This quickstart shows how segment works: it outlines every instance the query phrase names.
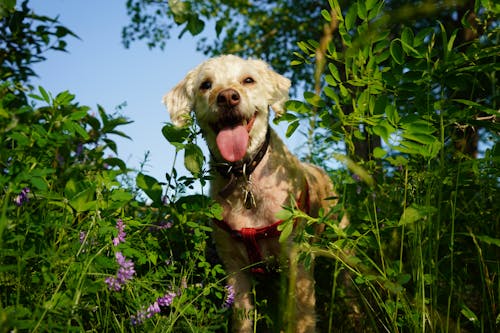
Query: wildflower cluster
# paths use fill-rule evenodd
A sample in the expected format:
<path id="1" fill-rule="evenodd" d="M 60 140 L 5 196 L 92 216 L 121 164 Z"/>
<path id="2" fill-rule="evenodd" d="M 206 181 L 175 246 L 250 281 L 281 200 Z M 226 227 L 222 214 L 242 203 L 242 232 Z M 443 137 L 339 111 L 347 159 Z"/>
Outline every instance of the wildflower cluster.
<path id="1" fill-rule="evenodd" d="M 105 279 L 105 282 L 110 290 L 120 291 L 123 285 L 128 281 L 132 279 L 135 272 L 134 264 L 132 260 L 126 260 L 125 256 L 120 252 L 116 252 L 115 255 L 116 260 L 119 265 L 118 271 L 115 276 L 112 276 Z M 125 242 L 125 238 L 126 234 L 124 231 L 125 225 L 122 219 L 118 219 L 117 222 L 116 227 L 118 231 L 118 234 L 113 240 L 114 247 L 121 243 Z"/>
<path id="2" fill-rule="evenodd" d="M 24 203 L 29 201 L 28 194 L 30 191 L 31 190 L 27 187 L 26 187 L 22 189 L 21 193 L 14 198 L 14 203 L 18 206 L 22 206 L 23 204 Z"/>
<path id="3" fill-rule="evenodd" d="M 147 319 L 152 317 L 156 314 L 161 312 L 161 307 L 167 307 L 171 305 L 174 299 L 178 295 L 174 292 L 167 292 L 164 296 L 160 297 L 154 302 L 151 304 L 144 310 L 139 311 L 136 315 L 131 315 L 131 321 L 132 325 L 136 325 L 141 324 Z"/>
<path id="4" fill-rule="evenodd" d="M 132 279 L 135 273 L 134 264 L 131 260 L 126 260 L 126 259 L 121 252 L 116 252 L 115 255 L 117 261 L 120 267 L 117 272 L 116 276 L 112 276 L 105 279 L 105 281 L 108 286 L 110 290 L 120 291 L 123 285 L 128 281 Z"/>
<path id="5" fill-rule="evenodd" d="M 226 294 L 222 307 L 226 309 L 230 308 L 234 302 L 235 292 L 234 287 L 231 285 L 226 285 L 225 288 Z"/>
<path id="6" fill-rule="evenodd" d="M 117 222 L 116 227 L 118 231 L 118 232 L 117 236 L 113 239 L 113 243 L 115 247 L 116 246 L 121 243 L 124 243 L 125 241 L 126 233 L 124 232 L 125 224 L 124 224 L 122 219 L 118 219 Z"/>

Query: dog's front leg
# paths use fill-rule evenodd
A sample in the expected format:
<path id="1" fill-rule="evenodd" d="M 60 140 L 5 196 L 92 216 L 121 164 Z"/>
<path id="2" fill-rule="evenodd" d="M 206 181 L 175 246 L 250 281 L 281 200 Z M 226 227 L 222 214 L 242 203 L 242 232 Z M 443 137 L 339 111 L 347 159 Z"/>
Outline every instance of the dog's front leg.
<path id="1" fill-rule="evenodd" d="M 308 270 L 302 262 L 299 262 L 298 253 L 299 247 L 295 244 L 290 246 L 288 254 L 289 259 L 288 282 L 288 293 L 287 306 L 284 319 L 286 332 L 307 333 L 314 333 L 316 324 L 315 311 L 315 285 L 312 267 Z"/>
<path id="2" fill-rule="evenodd" d="M 302 263 L 299 263 L 297 269 L 297 278 L 295 286 L 295 289 L 297 297 L 296 309 L 297 313 L 297 320 L 295 332 L 299 333 L 311 333 L 315 332 L 315 326 L 316 322 L 315 313 L 315 284 L 312 271 L 307 270 Z"/>
<path id="3" fill-rule="evenodd" d="M 247 273 L 237 270 L 230 274 L 229 283 L 234 287 L 235 295 L 233 306 L 233 318 L 232 323 L 233 327 L 231 331 L 241 333 L 249 333 L 253 332 L 253 320 L 254 310 L 251 291 L 251 280 Z"/>

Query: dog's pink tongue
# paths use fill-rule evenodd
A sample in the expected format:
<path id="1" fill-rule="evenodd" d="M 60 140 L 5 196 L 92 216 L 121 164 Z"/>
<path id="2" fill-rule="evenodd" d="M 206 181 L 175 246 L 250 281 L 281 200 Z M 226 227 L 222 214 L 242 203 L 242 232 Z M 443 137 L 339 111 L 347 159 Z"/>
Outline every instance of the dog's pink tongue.
<path id="1" fill-rule="evenodd" d="M 249 135 L 245 126 L 240 125 L 232 128 L 225 128 L 220 131 L 217 136 L 216 141 L 219 150 L 222 156 L 226 161 L 231 162 L 235 162 L 241 160 L 244 156 L 248 147 Z"/>

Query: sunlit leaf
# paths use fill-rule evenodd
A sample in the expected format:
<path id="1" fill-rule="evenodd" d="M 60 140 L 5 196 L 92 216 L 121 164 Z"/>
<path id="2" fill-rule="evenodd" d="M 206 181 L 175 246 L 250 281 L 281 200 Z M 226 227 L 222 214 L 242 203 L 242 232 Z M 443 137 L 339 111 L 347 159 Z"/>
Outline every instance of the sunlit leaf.
<path id="1" fill-rule="evenodd" d="M 198 145 L 194 144 L 186 144 L 184 154 L 184 164 L 187 170 L 191 172 L 195 177 L 201 173 L 204 160 L 204 155 L 201 149 Z"/>

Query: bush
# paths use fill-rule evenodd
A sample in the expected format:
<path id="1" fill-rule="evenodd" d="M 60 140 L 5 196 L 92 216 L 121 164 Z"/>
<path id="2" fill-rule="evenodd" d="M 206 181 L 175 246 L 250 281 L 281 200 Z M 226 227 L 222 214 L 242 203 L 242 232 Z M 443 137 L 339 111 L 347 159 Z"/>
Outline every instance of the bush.
<path id="1" fill-rule="evenodd" d="M 120 159 L 105 156 L 110 152 L 117 153 L 111 135 L 127 136 L 117 128 L 130 122 L 119 116 L 109 116 L 99 107 L 100 119 L 90 113 L 88 107 L 78 105 L 70 93 L 64 92 L 54 98 L 42 88 L 29 97 L 46 105 L 41 107 L 23 106 L 17 109 L 9 105 L 18 98 L 4 86 L 3 107 L 7 112 L 0 118 L 1 138 L 0 162 L 2 167 L 0 205 L 2 209 L 0 220 L 1 249 L 2 315 L 0 319 L 2 330 L 59 331 L 63 330 L 130 331 L 135 323 L 138 331 L 155 329 L 160 331 L 204 326 L 207 331 L 219 330 L 228 311 L 223 306 L 225 294 L 223 270 L 216 260 L 208 261 L 210 249 L 208 219 L 218 213 L 216 207 L 204 196 L 195 196 L 167 205 L 160 201 L 147 205 L 137 198 L 139 190 L 122 185 L 129 171 Z M 136 183 L 148 193 L 158 186 L 158 199 L 164 200 L 161 188 L 151 177 L 139 173 Z M 154 315 L 161 311 L 163 319 Z"/>

